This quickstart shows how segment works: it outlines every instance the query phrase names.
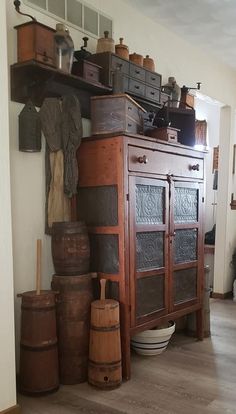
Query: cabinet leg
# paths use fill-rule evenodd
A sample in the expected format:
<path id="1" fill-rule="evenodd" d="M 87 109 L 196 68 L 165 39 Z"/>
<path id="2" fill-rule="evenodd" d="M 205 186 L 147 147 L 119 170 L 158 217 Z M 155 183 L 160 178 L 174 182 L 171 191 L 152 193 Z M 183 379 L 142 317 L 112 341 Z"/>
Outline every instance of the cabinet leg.
<path id="1" fill-rule="evenodd" d="M 126 343 L 125 345 L 124 343 L 124 348 L 122 345 L 122 374 L 123 380 L 129 380 L 131 376 L 131 369 L 130 352 L 130 343 Z"/>
<path id="2" fill-rule="evenodd" d="M 196 322 L 197 334 L 197 338 L 202 341 L 204 337 L 204 327 L 203 314 L 203 310 L 202 308 L 196 311 Z"/>
<path id="3" fill-rule="evenodd" d="M 121 304 L 121 343 L 122 365 L 122 374 L 123 380 L 129 380 L 131 376 L 131 370 L 130 351 L 130 327 L 129 322 L 127 316 L 127 314 L 129 318 L 129 314 L 125 306 Z"/>

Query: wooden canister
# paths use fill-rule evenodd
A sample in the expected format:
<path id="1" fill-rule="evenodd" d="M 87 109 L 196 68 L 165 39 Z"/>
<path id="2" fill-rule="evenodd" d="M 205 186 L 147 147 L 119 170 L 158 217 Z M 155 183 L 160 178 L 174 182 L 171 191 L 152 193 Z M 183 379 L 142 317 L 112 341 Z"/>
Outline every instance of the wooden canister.
<path id="1" fill-rule="evenodd" d="M 55 300 L 55 296 L 54 292 L 41 290 L 37 295 L 35 290 L 18 295 L 22 297 L 21 314 L 21 330 L 20 353 L 20 364 L 19 387 L 21 392 L 29 394 L 41 394 L 57 390 L 59 386 L 58 365 L 57 335 L 56 330 Z"/>
<path id="2" fill-rule="evenodd" d="M 90 249 L 87 229 L 85 223 L 81 221 L 75 222 L 55 222 L 52 226 L 52 237 L 51 244 L 53 261 L 56 274 L 66 276 L 79 275 L 88 273 L 89 269 Z"/>
<path id="3" fill-rule="evenodd" d="M 128 60 L 129 60 L 129 51 L 128 46 L 123 44 L 123 38 L 121 38 L 119 39 L 120 43 L 116 45 L 115 46 L 115 53 L 122 58 L 124 58 Z"/>
<path id="4" fill-rule="evenodd" d="M 121 384 L 122 380 L 121 355 L 120 335 L 119 312 L 119 304 L 117 301 L 109 299 L 93 301 L 91 307 L 91 315 L 90 338 L 89 355 L 88 382 L 93 385 L 103 389 L 110 389 L 115 388 Z"/>
<path id="5" fill-rule="evenodd" d="M 51 284 L 53 290 L 57 291 L 56 302 L 57 327 L 58 337 L 59 368 L 60 382 L 63 384 L 74 384 L 83 382 L 87 380 L 88 369 L 89 336 L 90 314 L 90 309 L 93 298 L 92 283 L 92 273 L 78 276 L 60 276 L 54 275 Z"/>
<path id="6" fill-rule="evenodd" d="M 146 55 L 146 56 L 143 60 L 143 67 L 144 67 L 149 70 L 155 72 L 155 66 L 154 61 L 153 59 L 148 56 L 150 55 Z"/>
<path id="7" fill-rule="evenodd" d="M 107 52 L 111 52 L 114 53 L 115 51 L 115 47 L 114 40 L 111 38 L 109 38 L 109 31 L 104 31 L 104 37 L 98 39 L 97 44 L 96 52 L 99 53 Z"/>
<path id="8" fill-rule="evenodd" d="M 139 66 L 143 66 L 143 56 L 139 54 L 134 53 L 129 55 L 129 60 L 136 64 L 141 65 Z"/>

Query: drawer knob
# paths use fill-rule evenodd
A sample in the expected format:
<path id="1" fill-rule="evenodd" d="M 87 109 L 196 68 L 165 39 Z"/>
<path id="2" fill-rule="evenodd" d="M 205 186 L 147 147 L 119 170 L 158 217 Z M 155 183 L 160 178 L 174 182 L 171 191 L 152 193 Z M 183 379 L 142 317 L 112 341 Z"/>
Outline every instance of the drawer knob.
<path id="1" fill-rule="evenodd" d="M 199 171 L 200 169 L 200 165 L 198 164 L 194 164 L 196 165 L 190 165 L 189 168 L 190 170 Z"/>
<path id="2" fill-rule="evenodd" d="M 147 164 L 148 163 L 148 159 L 146 155 L 145 155 L 138 157 L 138 162 L 142 164 L 145 163 L 143 164 Z"/>

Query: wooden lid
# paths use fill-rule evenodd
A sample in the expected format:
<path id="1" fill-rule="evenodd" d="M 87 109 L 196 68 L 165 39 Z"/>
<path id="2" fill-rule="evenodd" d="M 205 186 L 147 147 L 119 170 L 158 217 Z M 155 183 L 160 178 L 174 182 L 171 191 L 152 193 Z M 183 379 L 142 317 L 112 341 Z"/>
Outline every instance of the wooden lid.
<path id="1" fill-rule="evenodd" d="M 50 307 L 55 306 L 55 298 L 56 292 L 55 292 L 48 290 L 40 290 L 40 294 L 37 295 L 36 291 L 30 291 L 19 294 L 17 296 L 22 298 L 22 306 L 32 308 Z"/>
<path id="2" fill-rule="evenodd" d="M 17 29 L 25 26 L 32 25 L 44 27 L 46 29 L 50 30 L 54 32 L 56 32 L 56 30 L 48 26 L 43 24 L 36 21 L 31 21 L 18 25 L 14 26 L 15 29 Z"/>
<path id="3" fill-rule="evenodd" d="M 146 113 L 146 110 L 133 99 L 127 94 L 112 94 L 114 95 L 109 95 L 95 96 L 91 97 L 91 100 L 109 99 L 124 98 L 128 99 L 130 101 L 136 106 L 140 109 L 145 113 Z"/>
<path id="4" fill-rule="evenodd" d="M 40 294 L 38 296 L 35 289 L 34 291 L 28 291 L 18 295 L 16 296 L 27 298 L 29 300 L 34 300 L 36 296 L 38 300 L 40 298 L 45 298 L 47 296 L 54 296 L 55 294 L 55 292 L 50 290 L 40 290 Z"/>
<path id="5" fill-rule="evenodd" d="M 106 299 L 102 300 L 98 300 L 94 301 L 91 303 L 91 307 L 94 308 L 101 310 L 107 309 L 111 309 L 115 308 L 119 306 L 119 302 L 115 300 L 111 299 Z"/>

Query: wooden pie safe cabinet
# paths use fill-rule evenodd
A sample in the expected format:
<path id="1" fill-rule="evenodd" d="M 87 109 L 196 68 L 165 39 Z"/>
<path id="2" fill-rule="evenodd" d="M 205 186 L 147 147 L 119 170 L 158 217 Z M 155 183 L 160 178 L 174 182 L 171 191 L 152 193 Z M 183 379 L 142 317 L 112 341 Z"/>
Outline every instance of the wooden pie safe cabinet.
<path id="1" fill-rule="evenodd" d="M 77 203 L 77 218 L 85 220 L 89 229 L 91 252 L 91 271 L 97 271 L 100 277 L 109 279 L 109 296 L 120 300 L 123 378 L 130 379 L 130 337 L 140 331 L 149 329 L 169 320 L 175 320 L 188 313 L 196 312 L 197 334 L 199 339 L 203 339 L 202 299 L 204 266 L 203 261 L 203 217 L 204 195 L 204 153 L 178 144 L 170 144 L 146 137 L 134 135 L 117 135 L 94 137 L 84 139 L 78 151 L 79 179 L 79 189 Z"/>

